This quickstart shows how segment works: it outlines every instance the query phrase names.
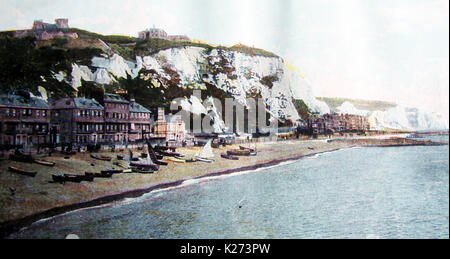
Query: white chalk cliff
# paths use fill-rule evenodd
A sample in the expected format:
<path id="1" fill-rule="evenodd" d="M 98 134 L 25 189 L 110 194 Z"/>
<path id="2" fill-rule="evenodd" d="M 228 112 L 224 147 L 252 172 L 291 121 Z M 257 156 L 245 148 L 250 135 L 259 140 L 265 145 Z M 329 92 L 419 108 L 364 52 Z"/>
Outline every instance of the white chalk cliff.
<path id="1" fill-rule="evenodd" d="M 346 101 L 340 106 L 335 109 L 335 112 L 339 113 L 360 115 L 369 117 L 369 121 L 371 128 L 376 130 L 389 129 L 410 130 L 414 131 L 429 130 L 441 130 L 449 128 L 448 120 L 443 116 L 439 114 L 422 110 L 417 108 L 413 108 L 400 105 L 390 108 L 384 111 L 375 111 L 359 110 L 350 102 Z"/>
<path id="2" fill-rule="evenodd" d="M 180 85 L 197 85 L 204 90 L 206 83 L 231 94 L 241 105 L 247 105 L 246 99 L 249 92 L 260 93 L 270 113 L 277 118 L 295 121 L 300 118 L 291 99 L 301 99 L 309 106 L 312 111 L 322 114 L 330 112 L 328 106 L 314 97 L 312 87 L 308 81 L 304 79 L 302 75 L 290 69 L 282 58 L 278 57 L 252 56 L 237 51 L 218 49 L 214 48 L 210 50 L 200 47 L 167 48 L 149 56 L 137 56 L 136 61 L 130 62 L 115 54 L 110 57 L 93 57 L 91 63 L 91 68 L 73 63 L 71 77 L 71 83 L 74 88 L 78 88 L 81 84 L 81 80 L 92 81 L 102 84 L 109 84 L 115 81 L 115 78 L 124 78 L 128 75 L 134 78 L 138 76 L 139 71 L 143 69 L 156 71 L 160 77 L 170 80 L 172 76 L 165 72 L 164 68 L 169 68 L 177 73 L 180 79 Z M 271 77 L 271 87 L 261 81 L 264 77 Z M 185 104 L 186 110 L 190 109 L 189 105 Z M 197 110 L 193 112 L 201 112 Z"/>
<path id="3" fill-rule="evenodd" d="M 215 48 L 209 49 L 201 47 L 187 46 L 189 47 L 169 48 L 148 56 L 137 56 L 135 61 L 128 61 L 116 53 L 109 57 L 93 57 L 90 67 L 74 64 L 72 67 L 71 78 L 63 78 L 63 74 L 59 73 L 54 75 L 60 80 L 69 80 L 74 88 L 78 88 L 81 84 L 81 80 L 92 81 L 102 84 L 109 84 L 115 82 L 117 78 L 124 78 L 128 76 L 135 79 L 141 70 L 153 70 L 162 78 L 171 80 L 171 75 L 165 72 L 167 68 L 175 72 L 180 80 L 180 88 L 194 85 L 201 89 L 205 89 L 208 84 L 229 93 L 242 105 L 247 105 L 246 100 L 249 93 L 258 93 L 263 98 L 268 112 L 278 119 L 284 119 L 295 121 L 300 118 L 293 104 L 293 99 L 302 99 L 312 111 L 321 114 L 329 113 L 330 109 L 325 102 L 320 101 L 315 98 L 311 84 L 298 72 L 290 68 L 281 57 L 254 56 L 235 51 Z M 398 106 L 385 111 L 370 111 L 358 110 L 350 102 L 346 102 L 336 109 L 337 112 L 368 116 L 374 129 L 388 128 L 412 130 L 420 130 L 444 128 L 448 128 L 448 120 L 437 114 L 426 112 L 418 109 Z M 183 109 L 196 113 L 208 113 L 205 107 L 201 107 L 201 101 L 189 96 L 183 104 Z M 263 78 L 270 78 L 270 83 L 264 82 Z M 218 122 L 222 126 L 222 121 Z"/>

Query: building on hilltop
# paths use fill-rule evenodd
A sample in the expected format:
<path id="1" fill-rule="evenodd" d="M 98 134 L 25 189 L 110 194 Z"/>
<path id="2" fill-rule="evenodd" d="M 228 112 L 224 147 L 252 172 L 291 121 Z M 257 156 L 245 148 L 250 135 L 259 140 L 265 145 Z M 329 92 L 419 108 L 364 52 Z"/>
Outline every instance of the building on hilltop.
<path id="1" fill-rule="evenodd" d="M 39 40 L 45 40 L 52 39 L 56 37 L 61 37 L 78 38 L 78 34 L 75 32 L 68 32 L 69 27 L 67 18 L 59 18 L 55 19 L 55 23 L 52 24 L 43 22 L 42 20 L 36 20 L 34 21 L 31 29 L 25 30 L 17 30 L 14 32 L 14 36 L 19 38 L 28 36 L 32 36 Z"/>
<path id="2" fill-rule="evenodd" d="M 0 96 L 0 144 L 13 146 L 18 145 L 45 144 L 50 142 L 50 121 L 49 106 L 47 102 L 41 98 L 33 97 L 28 93 L 24 95 L 17 95 L 13 94 L 4 96 Z"/>
<path id="3" fill-rule="evenodd" d="M 138 33 L 138 37 L 141 39 L 146 40 L 154 38 L 164 39 L 168 40 L 179 41 L 190 41 L 189 37 L 185 35 L 168 35 L 164 30 L 157 28 L 150 28 L 145 30 Z"/>
<path id="4" fill-rule="evenodd" d="M 190 38 L 188 36 L 184 35 L 169 35 L 168 38 L 169 40 L 178 41 L 190 41 Z"/>
<path id="5" fill-rule="evenodd" d="M 59 19 L 55 19 L 55 24 L 45 23 L 41 20 L 35 20 L 33 23 L 32 31 L 33 30 L 45 30 L 49 31 L 54 30 L 65 30 L 69 28 L 68 23 L 68 19 L 66 18 L 57 18 Z"/>
<path id="6" fill-rule="evenodd" d="M 144 39 L 157 38 L 168 39 L 168 35 L 164 30 L 157 28 L 152 28 L 145 30 L 138 33 L 139 38 Z"/>

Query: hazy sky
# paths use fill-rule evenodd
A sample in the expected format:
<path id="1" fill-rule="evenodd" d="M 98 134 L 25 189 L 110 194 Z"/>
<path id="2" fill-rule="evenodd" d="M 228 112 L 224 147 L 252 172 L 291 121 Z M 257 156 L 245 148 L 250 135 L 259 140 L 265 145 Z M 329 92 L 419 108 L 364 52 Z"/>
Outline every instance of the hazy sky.
<path id="1" fill-rule="evenodd" d="M 65 1 L 29 0 L 0 0 L 2 8 L 0 20 L 0 30 L 4 30 L 30 27 L 34 19 L 42 19 L 48 23 L 59 17 L 68 17 L 70 26 L 107 34 L 123 34 L 136 36 L 138 31 L 154 26 L 165 29 L 169 34 L 183 34 L 212 43 L 227 45 L 241 43 L 269 50 L 287 59 L 304 73 L 313 85 L 317 96 L 336 96 L 356 98 L 386 100 L 404 104 L 410 104 L 433 111 L 440 111 L 448 116 L 449 100 L 449 0 L 443 0 L 253 0 L 166 0 L 162 1 L 148 0 L 121 0 L 95 1 L 87 0 Z"/>

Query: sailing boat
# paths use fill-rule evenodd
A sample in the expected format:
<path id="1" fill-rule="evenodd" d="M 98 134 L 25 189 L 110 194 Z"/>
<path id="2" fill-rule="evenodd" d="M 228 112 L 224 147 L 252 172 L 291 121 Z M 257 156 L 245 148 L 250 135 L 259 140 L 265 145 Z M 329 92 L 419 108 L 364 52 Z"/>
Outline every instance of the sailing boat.
<path id="1" fill-rule="evenodd" d="M 210 163 L 214 161 L 212 158 L 214 157 L 214 153 L 213 155 L 211 144 L 212 140 L 210 139 L 206 144 L 200 151 L 200 152 L 195 155 L 195 157 L 197 160 L 198 161 L 206 162 Z"/>

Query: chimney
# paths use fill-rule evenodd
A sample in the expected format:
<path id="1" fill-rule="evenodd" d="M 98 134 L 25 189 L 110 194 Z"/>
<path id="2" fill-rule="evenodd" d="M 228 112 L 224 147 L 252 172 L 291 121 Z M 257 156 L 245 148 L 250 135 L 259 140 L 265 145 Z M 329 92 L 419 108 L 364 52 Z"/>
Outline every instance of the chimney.
<path id="1" fill-rule="evenodd" d="M 164 121 L 165 119 L 164 108 L 162 107 L 158 107 L 158 111 L 157 118 L 158 121 Z"/>

